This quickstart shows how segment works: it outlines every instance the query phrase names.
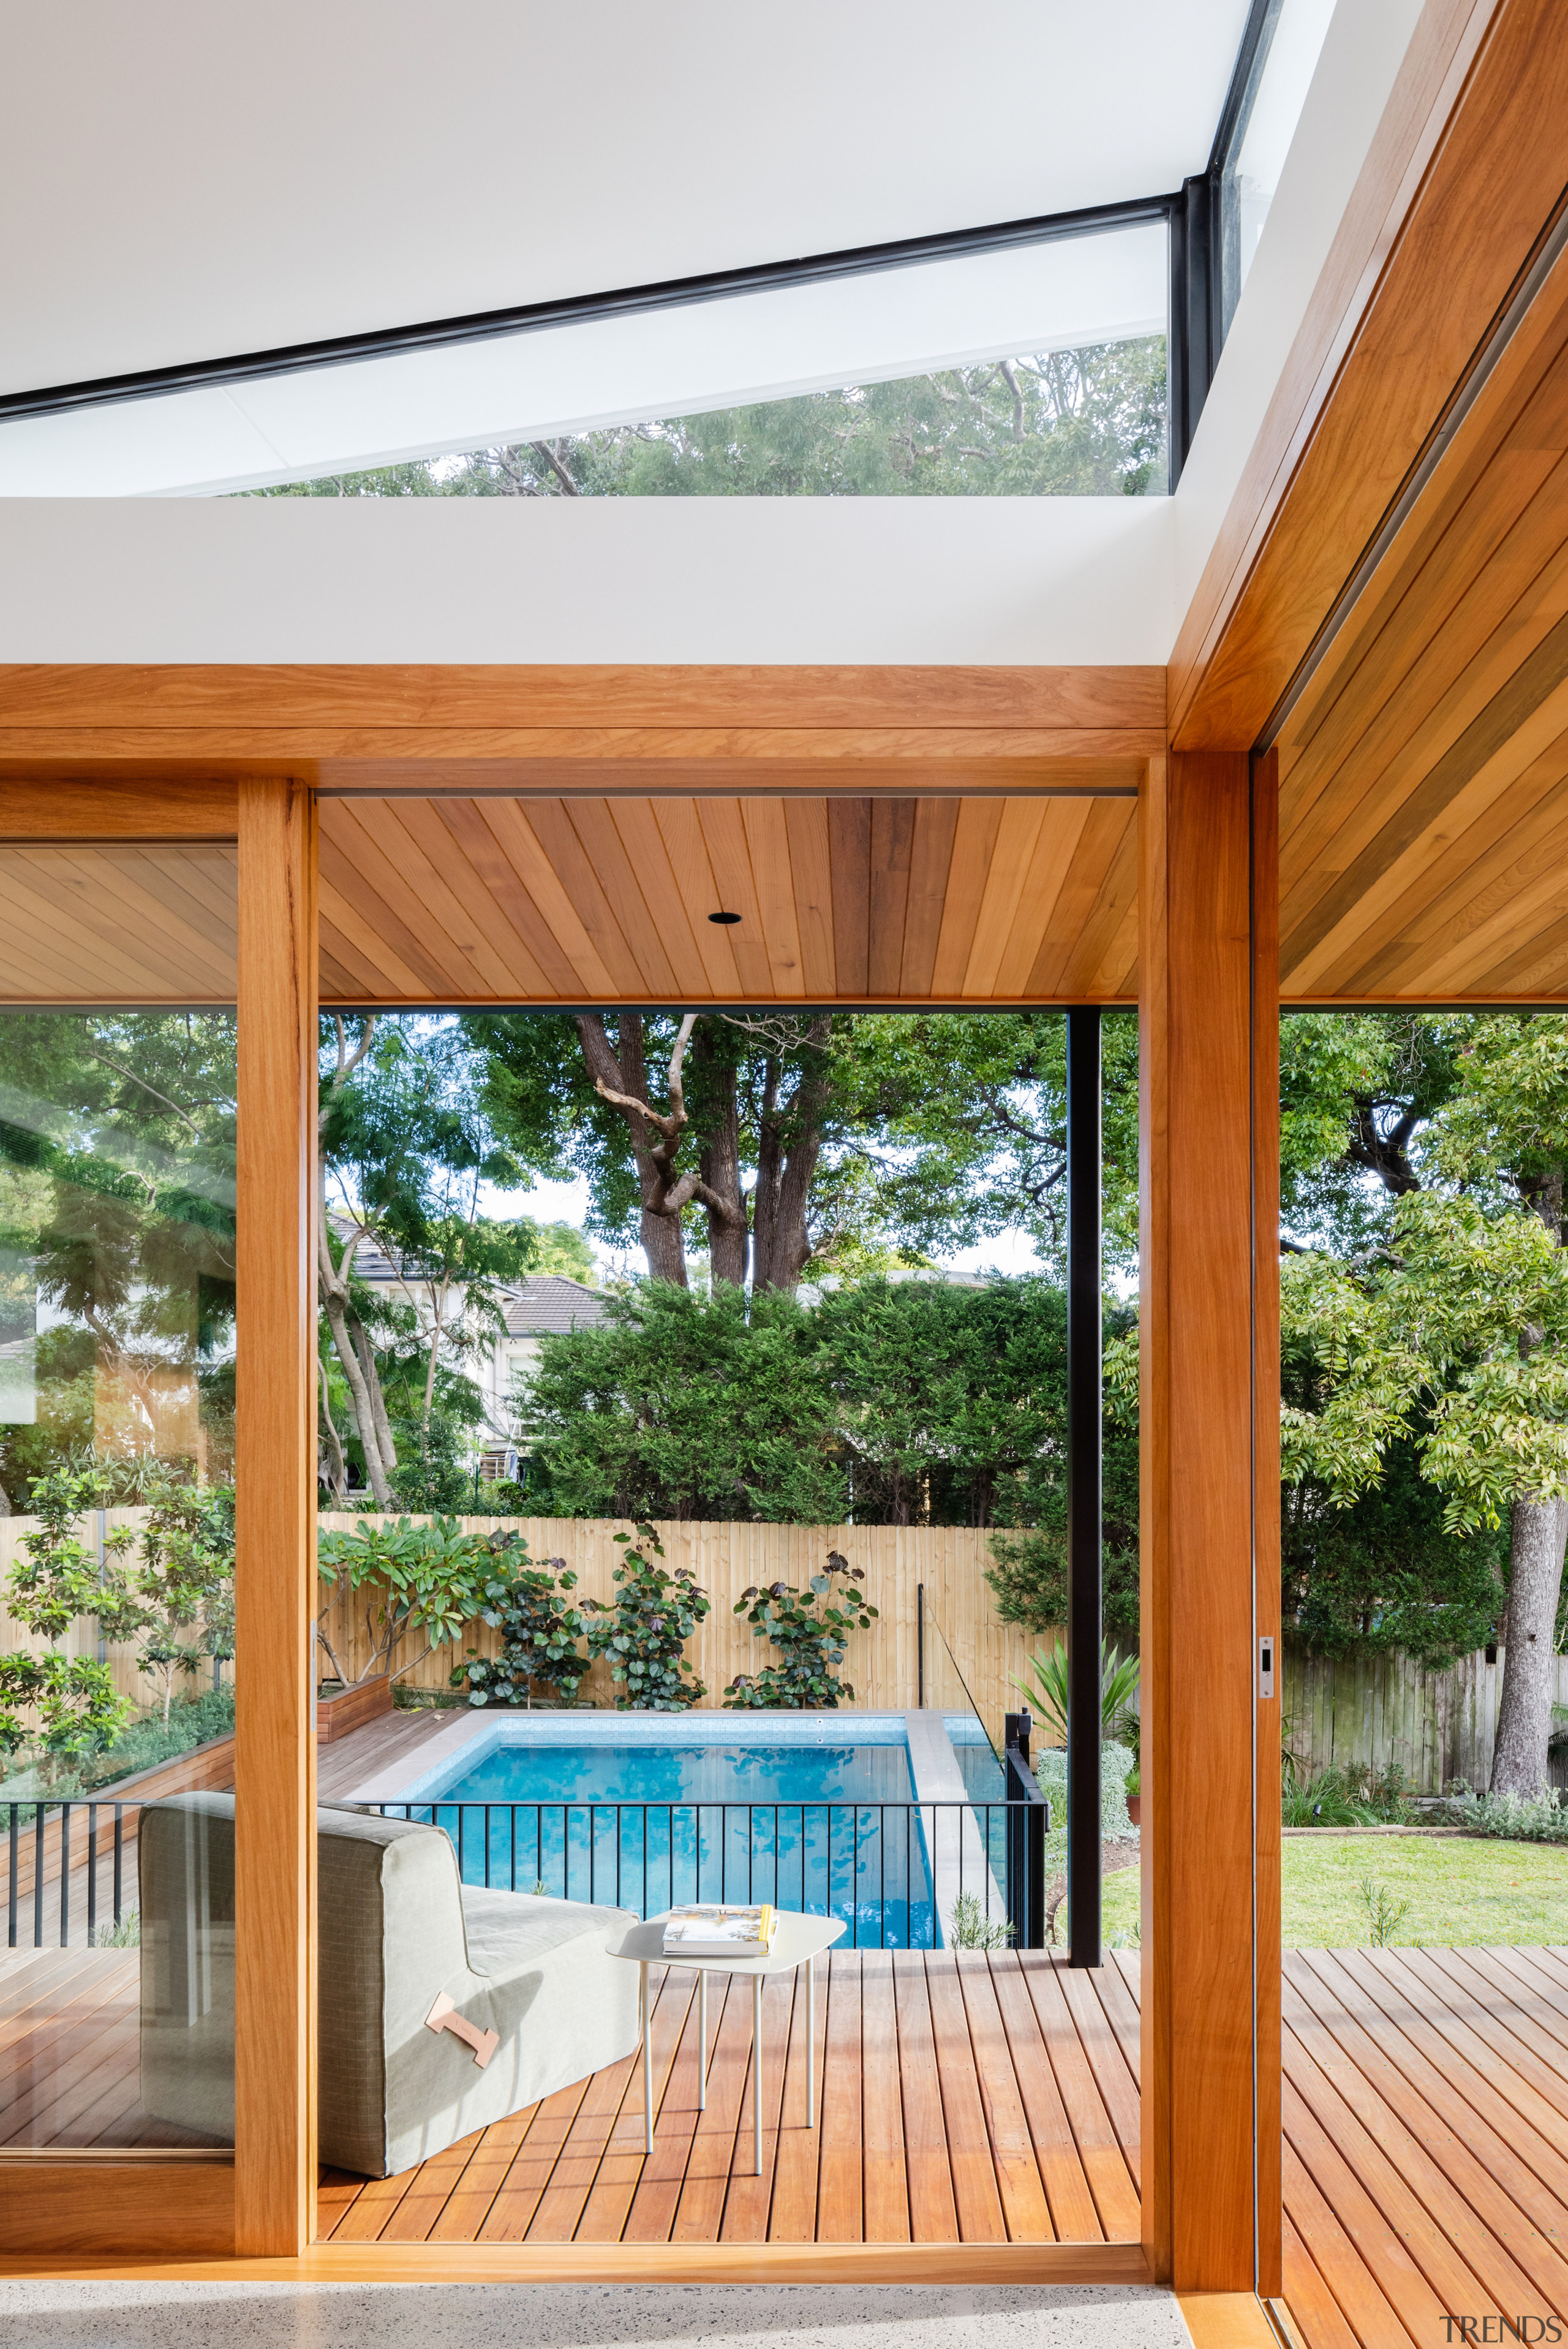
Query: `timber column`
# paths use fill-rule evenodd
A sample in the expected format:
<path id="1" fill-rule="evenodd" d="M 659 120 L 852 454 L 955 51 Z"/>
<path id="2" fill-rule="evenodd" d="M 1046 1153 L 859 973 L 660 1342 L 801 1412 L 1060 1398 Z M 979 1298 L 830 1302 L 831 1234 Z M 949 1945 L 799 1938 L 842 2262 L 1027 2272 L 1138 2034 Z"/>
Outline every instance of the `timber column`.
<path id="1" fill-rule="evenodd" d="M 1260 1695 L 1260 1640 L 1278 1632 L 1277 878 L 1275 761 L 1208 751 L 1151 761 L 1140 806 L 1140 1408 L 1141 1450 L 1143 2239 L 1153 2273 L 1184 2290 L 1280 2292 L 1278 1697 Z"/>
<path id="2" fill-rule="evenodd" d="M 296 2256 L 314 2233 L 315 2186 L 315 1764 L 314 1639 L 315 1596 L 315 1283 L 312 1237 L 318 1048 L 315 815 L 309 791 L 286 780 L 242 780 L 239 788 L 239 844 L 236 1422 L 235 2251 L 242 2256 Z"/>

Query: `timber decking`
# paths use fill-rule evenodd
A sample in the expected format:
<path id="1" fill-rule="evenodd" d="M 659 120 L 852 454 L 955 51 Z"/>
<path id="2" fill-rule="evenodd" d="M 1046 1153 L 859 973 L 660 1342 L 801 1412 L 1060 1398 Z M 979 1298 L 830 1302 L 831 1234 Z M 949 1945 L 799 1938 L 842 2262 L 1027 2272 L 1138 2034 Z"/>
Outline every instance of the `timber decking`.
<path id="1" fill-rule="evenodd" d="M 320 2234 L 334 2240 L 635 2243 L 1137 2241 L 1140 2107 L 1129 2048 L 1136 2049 L 1136 2013 L 1120 1974 L 1069 1977 L 1047 1952 L 835 1951 L 819 1971 L 817 2025 L 820 2104 L 818 2128 L 805 2127 L 806 2002 L 804 1977 L 771 1977 L 763 1992 L 763 2176 L 751 2174 L 751 1996 L 748 1983 L 710 1983 L 708 2105 L 697 2109 L 696 1974 L 676 1968 L 654 1971 L 655 2150 L 644 2157 L 641 2058 L 633 2055 L 395 2178 L 372 2182 L 328 2171 L 320 2192 Z"/>

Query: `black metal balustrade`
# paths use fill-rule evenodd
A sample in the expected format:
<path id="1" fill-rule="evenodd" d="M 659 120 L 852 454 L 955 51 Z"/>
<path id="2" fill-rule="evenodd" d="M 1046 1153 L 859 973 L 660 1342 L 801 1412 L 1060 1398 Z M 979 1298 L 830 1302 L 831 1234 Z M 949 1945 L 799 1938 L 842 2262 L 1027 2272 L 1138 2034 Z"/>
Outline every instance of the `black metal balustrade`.
<path id="1" fill-rule="evenodd" d="M 959 1898 L 973 1894 L 982 1918 L 1010 1926 L 1013 1946 L 1037 1946 L 1043 1937 L 1045 1852 L 1050 1806 L 1038 1795 L 1011 1801 L 882 1802 L 544 1802 L 372 1800 L 360 1807 L 442 1827 L 451 1838 L 465 1883 L 594 1901 L 655 1915 L 682 1900 L 758 1902 L 841 1917 L 849 1929 L 845 1946 L 930 1948 L 952 1943 L 952 1911 Z"/>
<path id="2" fill-rule="evenodd" d="M 1048 1803 L 1035 1800 L 877 1803 L 367 1802 L 359 1807 L 442 1827 L 451 1839 L 465 1883 L 606 1903 L 653 1915 L 680 1900 L 757 1901 L 841 1916 L 849 1929 L 845 1946 L 931 1948 L 951 1944 L 956 1900 L 972 1894 L 982 1918 L 1010 1926 L 1012 1946 L 1037 1946 L 1042 1937 Z M 120 1926 L 133 1908 L 137 1805 L 82 1798 L 0 1804 L 0 1850 L 5 1865 L 7 1948 L 91 1947 L 105 1928 Z"/>
<path id="3" fill-rule="evenodd" d="M 126 1915 L 126 1816 L 135 1817 L 139 1806 L 82 1798 L 0 1804 L 0 1844 L 5 1861 L 6 1944 L 9 1949 L 93 1944 L 104 1922 L 119 1928 Z"/>

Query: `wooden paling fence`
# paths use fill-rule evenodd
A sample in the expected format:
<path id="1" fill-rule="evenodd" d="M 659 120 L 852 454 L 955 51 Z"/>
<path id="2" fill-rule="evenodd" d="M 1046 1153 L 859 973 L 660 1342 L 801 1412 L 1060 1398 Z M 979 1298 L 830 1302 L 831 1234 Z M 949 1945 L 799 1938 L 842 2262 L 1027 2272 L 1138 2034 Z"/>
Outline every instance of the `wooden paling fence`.
<path id="1" fill-rule="evenodd" d="M 1443 1671 L 1429 1671 L 1402 1653 L 1366 1654 L 1338 1661 L 1285 1653 L 1283 1702 L 1287 1746 L 1300 1777 L 1314 1776 L 1329 1768 L 1401 1768 L 1410 1785 L 1422 1793 L 1439 1793 L 1459 1779 L 1480 1790 L 1489 1785 L 1505 1653 L 1500 1648 L 1492 1662 L 1480 1651 Z M 1568 1706 L 1568 1657 L 1556 1657 L 1556 1702 Z M 1561 1751 L 1553 1756 L 1554 1779 L 1561 1784 L 1568 1775 Z"/>
<path id="2" fill-rule="evenodd" d="M 658 1525 L 667 1567 L 688 1566 L 713 1605 L 686 1649 L 693 1667 L 707 1687 L 703 1708 L 722 1707 L 724 1687 L 740 1672 L 753 1672 L 779 1655 L 733 1609 L 744 1589 L 779 1580 L 801 1588 L 835 1548 L 866 1573 L 861 1588 L 880 1611 L 871 1629 L 852 1634 L 841 1673 L 855 1688 L 855 1709 L 909 1709 L 922 1692 L 917 1589 L 924 1588 L 926 1616 L 924 1694 L 927 1704 L 955 1710 L 965 1704 L 959 1671 L 988 1731 L 999 1740 L 1004 1715 L 1024 1702 L 1010 1682 L 1025 1672 L 1029 1653 L 1055 1640 L 1000 1621 L 985 1572 L 992 1561 L 989 1534 L 975 1529 L 669 1521 Z M 627 1529 L 624 1520 L 462 1518 L 470 1530 L 517 1529 L 535 1560 L 560 1556 L 578 1578 L 574 1599 L 614 1599 L 613 1572 L 622 1554 L 611 1537 Z M 363 1594 L 356 1610 L 347 1594 L 332 1594 L 325 1626 L 336 1655 L 352 1677 L 369 1652 Z M 444 1648 L 405 1679 L 413 1686 L 446 1688 L 455 1656 Z M 580 1692 L 607 1706 L 614 1695 L 606 1667 L 599 1662 Z M 493 1653 L 499 1635 L 480 1623 L 459 1646 Z M 321 1518 L 323 1528 L 352 1530 L 356 1517 L 336 1514 Z"/>

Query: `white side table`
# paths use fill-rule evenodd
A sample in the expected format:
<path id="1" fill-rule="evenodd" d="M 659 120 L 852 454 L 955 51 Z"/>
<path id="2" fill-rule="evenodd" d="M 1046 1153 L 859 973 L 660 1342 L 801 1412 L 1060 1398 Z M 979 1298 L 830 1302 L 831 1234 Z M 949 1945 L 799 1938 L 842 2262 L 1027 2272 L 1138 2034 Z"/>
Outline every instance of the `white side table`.
<path id="1" fill-rule="evenodd" d="M 815 2127 L 814 2034 L 814 1959 L 841 1938 L 847 1927 L 841 1920 L 777 1911 L 772 1948 L 763 1956 L 665 1957 L 663 1945 L 665 1917 L 655 1918 L 630 1930 L 610 1954 L 639 1963 L 645 2104 L 645 2152 L 654 2150 L 653 2087 L 651 2060 L 651 2008 L 647 1971 L 652 1963 L 677 1965 L 696 1971 L 699 1976 L 699 2106 L 705 2109 L 707 2050 L 707 1980 L 709 1971 L 752 1977 L 753 2060 L 752 2064 L 755 2173 L 762 2174 L 762 2131 L 760 2078 L 761 1996 L 763 1977 L 806 1965 L 808 1975 L 808 2127 Z"/>

